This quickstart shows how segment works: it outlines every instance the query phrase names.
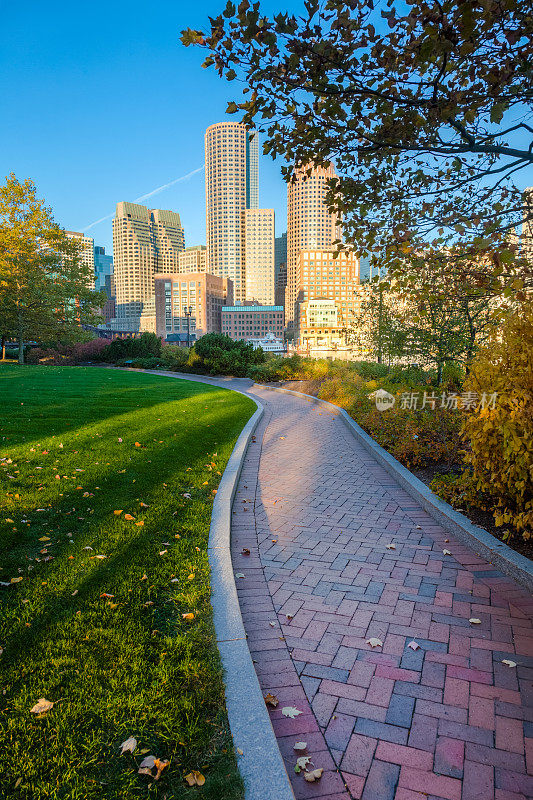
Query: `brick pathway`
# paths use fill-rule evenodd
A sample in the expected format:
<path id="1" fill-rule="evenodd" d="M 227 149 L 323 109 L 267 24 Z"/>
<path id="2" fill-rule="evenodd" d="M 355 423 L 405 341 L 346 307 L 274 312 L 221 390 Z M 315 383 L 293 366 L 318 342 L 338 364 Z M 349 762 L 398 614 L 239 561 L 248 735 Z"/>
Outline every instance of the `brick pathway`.
<path id="1" fill-rule="evenodd" d="M 253 392 L 267 408 L 247 455 L 233 509 L 232 552 L 235 571 L 246 576 L 236 580 L 251 653 L 263 691 L 277 695 L 280 705 L 270 713 L 296 797 L 335 800 L 519 800 L 533 797 L 533 737 L 532 690 L 533 664 L 532 599 L 525 591 L 444 531 L 364 450 L 335 415 L 302 399 L 253 387 Z M 294 773 L 296 741 L 305 741 L 315 767 L 324 767 L 322 779 L 313 785 Z M 288 704 L 304 712 L 294 719 L 283 717 L 280 709 Z M 365 641 L 373 636 L 383 640 L 383 646 L 372 649 Z M 517 662 L 516 668 L 502 664 L 506 658 Z M 415 651 L 407 646 L 413 639 L 420 646 Z"/>

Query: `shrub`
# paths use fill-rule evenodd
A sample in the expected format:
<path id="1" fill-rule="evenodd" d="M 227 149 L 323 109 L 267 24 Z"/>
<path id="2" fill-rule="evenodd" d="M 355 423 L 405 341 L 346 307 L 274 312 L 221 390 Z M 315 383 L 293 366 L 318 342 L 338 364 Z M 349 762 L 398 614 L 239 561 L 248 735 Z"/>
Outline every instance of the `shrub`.
<path id="1" fill-rule="evenodd" d="M 390 370 L 390 367 L 386 365 L 373 362 L 361 361 L 354 361 L 356 362 L 351 362 L 350 367 L 359 375 L 364 378 L 371 379 L 379 379 L 387 376 Z"/>
<path id="2" fill-rule="evenodd" d="M 168 369 L 178 371 L 186 369 L 189 358 L 190 348 L 178 346 L 179 345 L 166 345 L 162 347 L 161 362 L 164 367 Z"/>
<path id="3" fill-rule="evenodd" d="M 266 358 L 262 348 L 254 349 L 252 344 L 241 341 L 235 341 L 223 334 L 211 333 L 204 336 L 196 342 L 193 348 L 195 359 L 189 359 L 189 363 L 196 368 L 202 367 L 211 374 L 228 374 L 243 378 L 247 375 L 251 366 L 263 363 Z"/>
<path id="4" fill-rule="evenodd" d="M 480 407 L 466 416 L 463 433 L 469 444 L 466 461 L 470 468 L 477 491 L 492 498 L 495 506 L 493 513 L 496 525 L 511 524 L 527 539 L 533 534 L 533 302 L 529 301 L 520 311 L 505 317 L 489 344 L 478 352 L 472 363 L 470 372 L 464 385 L 465 390 L 485 394 L 488 400 L 496 392 L 496 403 L 484 408 Z"/>
<path id="5" fill-rule="evenodd" d="M 109 343 L 104 339 L 96 338 L 89 341 L 75 344 L 72 348 L 72 355 L 76 363 L 80 363 L 86 361 L 99 360 L 102 354 L 108 346 Z"/>
<path id="6" fill-rule="evenodd" d="M 75 360 L 73 354 L 73 347 L 58 345 L 57 347 L 51 348 L 43 348 L 35 347 L 28 350 L 26 358 L 26 364 L 32 364 L 59 365 L 70 366 L 75 365 Z"/>
<path id="7" fill-rule="evenodd" d="M 108 362 L 116 362 L 122 359 L 155 357 L 160 358 L 162 351 L 162 343 L 160 338 L 155 333 L 145 332 L 138 338 L 130 337 L 126 337 L 114 339 L 100 354 L 101 359 Z"/>

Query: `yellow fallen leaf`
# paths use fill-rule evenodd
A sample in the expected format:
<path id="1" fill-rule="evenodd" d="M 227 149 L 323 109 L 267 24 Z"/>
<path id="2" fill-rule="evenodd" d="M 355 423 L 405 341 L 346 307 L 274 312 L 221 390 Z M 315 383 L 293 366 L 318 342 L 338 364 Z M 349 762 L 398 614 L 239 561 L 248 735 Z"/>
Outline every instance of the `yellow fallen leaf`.
<path id="1" fill-rule="evenodd" d="M 323 768 L 319 768 L 309 772 L 304 772 L 304 779 L 308 782 L 314 782 L 320 779 L 323 773 Z"/>
<path id="2" fill-rule="evenodd" d="M 472 624 L 481 624 L 481 620 L 477 618 L 470 618 L 469 621 Z"/>
<path id="3" fill-rule="evenodd" d="M 114 515 L 118 515 L 117 516 L 121 514 L 123 510 L 114 510 Z"/>
<path id="4" fill-rule="evenodd" d="M 141 527 L 139 526 L 144 526 L 144 521 L 139 521 L 135 523 L 135 525 Z"/>
<path id="5" fill-rule="evenodd" d="M 124 519 L 130 521 L 134 520 L 136 518 L 130 514 L 128 513 L 124 515 Z"/>
<path id="6" fill-rule="evenodd" d="M 44 698 L 40 698 L 37 702 L 30 710 L 30 713 L 37 714 L 41 714 L 45 713 L 50 710 L 54 706 L 54 702 L 49 701 Z"/>
<path id="7" fill-rule="evenodd" d="M 166 548 L 165 550 L 159 551 L 159 555 L 161 556 L 167 553 L 168 551 Z"/>
<path id="8" fill-rule="evenodd" d="M 516 667 L 517 665 L 517 663 L 509 659 L 503 659 L 501 663 L 511 668 Z"/>
<path id="9" fill-rule="evenodd" d="M 243 750 L 241 748 L 237 747 L 236 750 L 237 754 L 239 755 L 243 755 Z"/>
<path id="10" fill-rule="evenodd" d="M 199 771 L 193 770 L 185 776 L 184 775 L 184 779 L 190 787 L 195 785 L 202 786 L 205 784 L 205 778 Z"/>
<path id="11" fill-rule="evenodd" d="M 39 538 L 39 541 L 43 542 L 46 541 L 50 541 L 50 537 L 46 536 L 43 536 Z"/>
<path id="12" fill-rule="evenodd" d="M 193 580 L 195 578 L 195 574 L 193 573 L 192 573 L 188 575 L 188 580 Z"/>
<path id="13" fill-rule="evenodd" d="M 8 523 L 13 524 L 14 522 L 14 520 L 9 518 L 8 518 L 5 520 L 7 524 Z"/>
<path id="14" fill-rule="evenodd" d="M 182 613 L 182 618 L 189 621 L 194 619 L 194 614 L 190 612 L 186 612 L 188 613 Z"/>
<path id="15" fill-rule="evenodd" d="M 140 447 L 142 446 L 139 442 L 135 442 L 135 447 Z"/>
<path id="16" fill-rule="evenodd" d="M 20 576 L 19 577 L 11 578 L 10 583 L 12 584 L 16 584 L 22 581 L 24 577 Z"/>

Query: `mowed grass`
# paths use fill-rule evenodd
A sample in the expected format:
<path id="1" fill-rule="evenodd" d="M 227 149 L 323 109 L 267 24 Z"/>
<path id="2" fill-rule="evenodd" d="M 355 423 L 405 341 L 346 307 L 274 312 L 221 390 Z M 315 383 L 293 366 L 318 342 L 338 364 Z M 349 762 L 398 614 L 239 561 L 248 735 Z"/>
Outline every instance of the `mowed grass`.
<path id="1" fill-rule="evenodd" d="M 28 800 L 129 799 L 145 797 L 231 800 L 242 797 L 242 785 L 225 712 L 223 682 L 211 619 L 207 546 L 213 495 L 239 433 L 256 406 L 247 398 L 215 387 L 146 374 L 87 368 L 22 367 L 0 366 L 0 581 L 10 584 L 0 590 L 0 796 Z M 137 774 L 139 763 L 149 754 L 171 762 L 158 781 Z M 193 769 L 205 775 L 205 786 L 189 788 L 183 777 Z M 55 703 L 52 709 L 38 718 L 29 711 L 41 697 Z M 121 755 L 119 745 L 131 736 L 138 741 L 136 752 Z"/>

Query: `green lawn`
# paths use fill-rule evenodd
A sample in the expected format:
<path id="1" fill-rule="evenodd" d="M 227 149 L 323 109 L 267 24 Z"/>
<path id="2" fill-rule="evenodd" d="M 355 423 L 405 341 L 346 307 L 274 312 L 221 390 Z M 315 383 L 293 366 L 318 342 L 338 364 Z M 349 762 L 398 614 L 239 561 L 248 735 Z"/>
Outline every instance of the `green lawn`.
<path id="1" fill-rule="evenodd" d="M 9 585 L 0 587 L 0 796 L 28 800 L 122 800 L 145 797 L 232 800 L 243 795 L 224 707 L 223 684 L 211 620 L 207 543 L 213 495 L 240 430 L 256 408 L 250 399 L 202 384 L 144 374 L 92 368 L 21 367 L 5 364 L 0 370 L 0 581 Z M 157 782 L 137 774 L 138 765 L 149 754 L 171 762 Z M 197 769 L 207 778 L 204 787 L 188 788 L 183 776 Z M 56 705 L 39 717 L 29 711 L 41 697 Z M 134 753 L 120 754 L 119 745 L 131 736 L 139 742 Z"/>

